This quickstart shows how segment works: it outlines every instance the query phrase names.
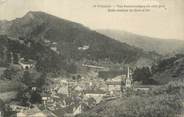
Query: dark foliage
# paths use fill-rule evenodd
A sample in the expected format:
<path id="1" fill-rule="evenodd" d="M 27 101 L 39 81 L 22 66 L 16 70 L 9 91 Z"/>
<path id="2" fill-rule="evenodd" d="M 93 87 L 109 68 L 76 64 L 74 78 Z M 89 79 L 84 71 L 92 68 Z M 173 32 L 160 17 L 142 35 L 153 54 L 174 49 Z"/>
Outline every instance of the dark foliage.
<path id="1" fill-rule="evenodd" d="M 155 80 L 151 79 L 152 74 L 150 68 L 146 67 L 142 67 L 144 68 L 138 68 L 134 71 L 133 76 L 133 80 L 136 81 L 142 82 L 144 84 L 158 84 Z"/>
<path id="2" fill-rule="evenodd" d="M 37 42 L 29 40 L 30 45 L 29 48 L 24 42 L 23 44 L 18 41 L 20 40 L 14 40 L 10 39 L 6 36 L 1 36 L 2 39 L 0 39 L 2 46 L 0 44 L 0 47 L 4 48 L 4 52 L 3 50 L 2 53 L 0 49 L 0 54 L 2 54 L 2 56 L 0 56 L 0 62 L 4 63 L 0 65 L 9 65 L 11 62 L 11 53 L 13 53 L 13 63 L 17 64 L 18 62 L 18 54 L 22 57 L 26 59 L 31 59 L 36 61 L 36 67 L 38 71 L 43 72 L 48 72 L 46 73 L 52 72 L 56 72 L 62 70 L 62 68 L 66 68 L 67 66 L 64 61 L 64 57 L 61 56 L 51 50 L 50 49 L 50 48 L 44 45 L 39 42 Z M 25 42 L 27 40 L 23 41 Z M 70 65 L 70 63 L 67 64 Z"/>
<path id="3" fill-rule="evenodd" d="M 162 72 L 167 69 L 168 69 L 174 65 L 175 61 L 180 59 L 184 57 L 184 55 L 182 54 L 178 54 L 172 57 L 161 60 L 155 65 L 152 66 L 152 72 L 154 73 L 158 72 Z"/>
<path id="4" fill-rule="evenodd" d="M 28 87 L 32 87 L 33 82 L 32 84 L 32 78 L 30 73 L 28 72 L 30 71 L 25 71 L 23 75 L 23 83 L 27 85 Z"/>
<path id="5" fill-rule="evenodd" d="M 106 80 L 109 78 L 111 78 L 115 77 L 119 75 L 122 75 L 124 73 L 121 71 L 115 70 L 117 71 L 113 70 L 111 71 L 99 71 L 98 73 L 98 77 L 102 78 Z"/>
<path id="6" fill-rule="evenodd" d="M 180 54 L 178 54 L 174 56 L 169 58 L 164 59 L 158 62 L 158 64 L 152 66 L 152 74 L 154 75 L 151 77 L 161 84 L 165 84 L 169 82 L 170 81 L 181 79 L 183 79 L 184 73 L 184 55 Z"/>
<path id="7" fill-rule="evenodd" d="M 39 92 L 37 91 L 33 91 L 35 92 L 31 92 L 31 96 L 30 101 L 32 104 L 39 103 L 41 103 L 42 99 L 41 101 L 41 96 Z"/>
<path id="8" fill-rule="evenodd" d="M 43 74 L 39 77 L 41 78 L 36 79 L 36 88 L 37 86 L 40 90 L 45 83 L 46 77 L 46 73 L 41 73 Z"/>

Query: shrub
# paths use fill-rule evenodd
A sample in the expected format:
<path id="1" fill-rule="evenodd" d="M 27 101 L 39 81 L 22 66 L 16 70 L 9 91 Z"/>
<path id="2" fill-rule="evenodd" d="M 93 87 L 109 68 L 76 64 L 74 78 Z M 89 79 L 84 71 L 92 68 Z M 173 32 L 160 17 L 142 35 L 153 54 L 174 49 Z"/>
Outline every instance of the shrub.
<path id="1" fill-rule="evenodd" d="M 158 87 L 159 88 L 154 89 L 147 94 L 145 95 L 141 95 L 126 97 L 112 101 L 111 101 L 101 104 L 93 109 L 93 110 L 87 113 L 81 115 L 80 117 L 82 117 L 85 115 L 91 114 L 106 117 L 174 117 L 177 115 L 176 114 L 180 113 L 183 106 L 181 102 L 184 100 L 184 81 L 173 81 L 166 85 Z M 89 117 L 91 116 L 86 116 Z"/>

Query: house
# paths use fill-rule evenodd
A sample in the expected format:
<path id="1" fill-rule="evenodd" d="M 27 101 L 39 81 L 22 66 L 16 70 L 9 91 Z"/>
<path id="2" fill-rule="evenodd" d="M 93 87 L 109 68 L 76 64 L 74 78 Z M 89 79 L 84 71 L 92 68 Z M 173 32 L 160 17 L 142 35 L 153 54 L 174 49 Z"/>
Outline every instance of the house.
<path id="1" fill-rule="evenodd" d="M 11 111 L 14 111 L 19 112 L 25 110 L 29 109 L 27 108 L 29 107 L 26 107 L 14 104 L 12 104 L 8 106 L 13 110 Z"/>
<path id="2" fill-rule="evenodd" d="M 106 82 L 106 83 L 108 86 L 108 91 L 110 95 L 117 95 L 121 93 L 121 82 Z"/>
<path id="3" fill-rule="evenodd" d="M 31 109 L 26 111 L 20 112 L 19 111 L 16 115 L 16 117 L 48 117 L 48 114 L 40 111 L 41 110 L 34 111 L 36 110 Z M 53 116 L 50 115 L 52 114 L 49 114 L 49 117 L 57 117 L 53 115 Z"/>
<path id="4" fill-rule="evenodd" d="M 82 67 L 88 70 L 101 71 L 108 71 L 109 69 L 110 68 L 99 66 L 87 64 L 82 64 Z"/>
<path id="5" fill-rule="evenodd" d="M 132 77 L 130 73 L 129 67 L 128 66 L 128 71 L 127 75 L 123 74 L 123 75 L 116 76 L 116 77 L 112 79 L 108 79 L 106 82 L 106 83 L 108 87 L 108 91 L 111 96 L 117 96 L 121 95 L 122 90 L 124 92 L 127 90 L 132 88 L 133 86 L 133 82 Z"/>
<path id="6" fill-rule="evenodd" d="M 82 93 L 84 93 L 84 100 L 86 100 L 90 98 L 92 98 L 96 100 L 96 103 L 100 103 L 103 99 L 104 96 L 106 96 L 106 92 L 101 90 L 86 90 Z"/>
<path id="7" fill-rule="evenodd" d="M 86 111 L 87 109 L 88 111 L 88 106 L 86 104 L 82 103 L 75 103 L 77 104 L 73 104 L 64 108 L 61 108 L 53 111 L 53 113 L 59 117 L 74 117 L 79 114 Z"/>
<path id="8" fill-rule="evenodd" d="M 18 112 L 16 115 L 16 117 L 26 117 L 27 115 L 26 114 L 22 112 Z"/>
<path id="9" fill-rule="evenodd" d="M 36 91 L 37 89 L 37 87 L 32 87 L 32 91 Z"/>
<path id="10" fill-rule="evenodd" d="M 33 108 L 23 107 L 25 106 L 14 105 L 10 105 L 10 108 L 13 109 L 11 110 L 16 112 L 16 114 L 12 116 L 21 117 L 49 117 L 41 111 L 37 106 L 33 105 Z"/>
<path id="11" fill-rule="evenodd" d="M 57 90 L 58 95 L 59 94 L 69 95 L 69 93 L 68 86 L 63 86 L 61 87 Z"/>
<path id="12" fill-rule="evenodd" d="M 56 42 L 52 42 L 49 46 L 50 46 L 50 49 L 58 54 L 60 53 L 58 50 L 57 43 Z"/>
<path id="13" fill-rule="evenodd" d="M 52 41 L 45 39 L 44 42 L 46 43 L 50 43 Z"/>
<path id="14" fill-rule="evenodd" d="M 134 85 L 133 87 L 134 91 L 138 91 L 149 92 L 147 91 L 151 90 L 157 86 L 154 85 Z"/>
<path id="15" fill-rule="evenodd" d="M 81 92 L 85 89 L 83 87 L 78 85 L 79 86 L 77 86 L 73 89 L 78 92 Z"/>
<path id="16" fill-rule="evenodd" d="M 43 93 L 41 95 L 42 97 L 42 101 L 45 108 L 46 108 L 47 101 L 48 103 L 51 99 L 49 94 L 47 93 Z"/>
<path id="17" fill-rule="evenodd" d="M 30 60 L 26 60 L 23 58 L 21 58 L 18 63 L 19 63 L 19 64 L 22 68 L 24 70 L 29 70 L 34 68 L 36 63 L 35 61 L 28 59 Z"/>
<path id="18" fill-rule="evenodd" d="M 119 95 L 121 92 L 121 90 L 122 86 L 121 88 L 122 82 L 122 81 L 126 79 L 126 75 L 118 75 L 120 76 L 116 76 L 116 77 L 112 79 L 108 79 L 106 82 L 106 84 L 108 87 L 108 91 L 111 96 L 115 95 Z"/>
<path id="19" fill-rule="evenodd" d="M 59 81 L 60 86 L 59 87 L 57 90 L 57 93 L 62 94 L 69 95 L 69 82 L 67 80 L 63 79 Z"/>
<path id="20" fill-rule="evenodd" d="M 85 45 L 81 47 L 78 47 L 78 50 L 88 50 L 90 48 L 89 45 Z"/>
<path id="21" fill-rule="evenodd" d="M 53 46 L 54 47 L 50 47 L 50 49 L 56 52 L 57 52 L 57 47 Z"/>
<path id="22" fill-rule="evenodd" d="M 111 79 L 107 79 L 106 82 L 121 82 L 123 78 L 124 80 L 126 77 L 126 75 L 122 74 L 124 75 L 119 75 Z"/>
<path id="23" fill-rule="evenodd" d="M 43 87 L 42 87 L 44 92 L 46 93 L 50 93 L 53 94 L 57 93 L 57 92 L 61 85 L 60 82 L 61 81 L 57 78 L 46 78 L 45 81 L 45 83 Z"/>
<path id="24" fill-rule="evenodd" d="M 81 103 L 78 107 L 74 107 L 73 110 L 73 114 L 74 116 L 79 114 L 82 113 L 82 106 Z"/>
<path id="25" fill-rule="evenodd" d="M 16 117 L 57 117 L 57 116 L 50 112 L 44 112 L 46 111 L 40 112 L 42 111 L 38 112 L 18 112 L 16 115 Z"/>

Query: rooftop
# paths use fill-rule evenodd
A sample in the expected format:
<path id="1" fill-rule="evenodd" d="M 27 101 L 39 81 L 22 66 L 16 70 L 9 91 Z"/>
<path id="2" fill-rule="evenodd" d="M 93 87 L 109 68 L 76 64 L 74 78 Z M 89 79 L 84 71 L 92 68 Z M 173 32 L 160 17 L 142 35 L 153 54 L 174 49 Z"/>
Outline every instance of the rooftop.
<path id="1" fill-rule="evenodd" d="M 35 61 L 30 59 L 26 60 L 23 58 L 22 59 L 21 58 L 19 62 L 23 64 L 35 64 Z"/>
<path id="2" fill-rule="evenodd" d="M 106 82 L 107 85 L 121 85 L 121 82 L 114 82 L 108 81 L 110 82 Z"/>
<path id="3" fill-rule="evenodd" d="M 134 88 L 153 88 L 157 87 L 157 85 L 134 85 Z"/>
<path id="4" fill-rule="evenodd" d="M 106 92 L 102 90 L 85 90 L 84 93 L 87 94 L 105 94 Z"/>

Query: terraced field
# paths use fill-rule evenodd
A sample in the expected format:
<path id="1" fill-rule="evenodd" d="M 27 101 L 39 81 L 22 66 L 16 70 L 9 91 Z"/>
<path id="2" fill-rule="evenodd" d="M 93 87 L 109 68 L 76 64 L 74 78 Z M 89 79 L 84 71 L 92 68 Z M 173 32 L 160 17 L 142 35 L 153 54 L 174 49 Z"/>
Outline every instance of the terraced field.
<path id="1" fill-rule="evenodd" d="M 11 99 L 15 98 L 19 89 L 21 88 L 21 84 L 17 82 L 13 81 L 0 80 L 0 99 L 4 101 L 9 101 Z"/>

